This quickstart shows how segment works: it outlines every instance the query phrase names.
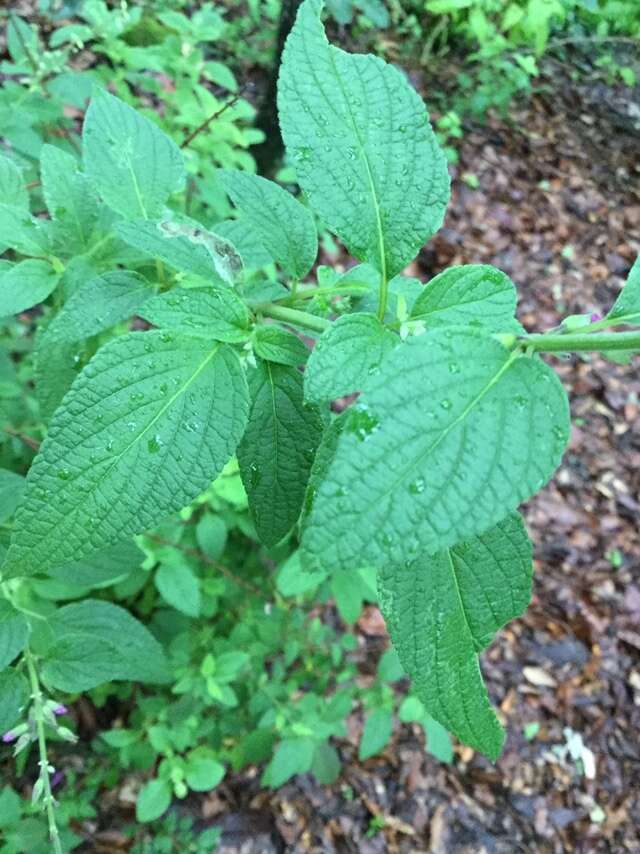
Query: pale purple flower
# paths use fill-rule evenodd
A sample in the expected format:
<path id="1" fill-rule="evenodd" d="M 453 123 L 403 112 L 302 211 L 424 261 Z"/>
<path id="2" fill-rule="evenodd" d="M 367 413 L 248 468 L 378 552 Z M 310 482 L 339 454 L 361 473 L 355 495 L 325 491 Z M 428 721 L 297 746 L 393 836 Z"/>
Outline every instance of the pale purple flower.
<path id="1" fill-rule="evenodd" d="M 4 733 L 2 737 L 2 743 L 9 744 L 17 740 L 18 734 L 11 730 Z"/>
<path id="2" fill-rule="evenodd" d="M 601 321 L 603 319 L 601 314 L 597 312 L 595 312 L 591 314 L 590 318 L 590 322 L 593 323 Z"/>
<path id="3" fill-rule="evenodd" d="M 68 708 L 63 704 L 58 704 L 53 710 L 53 714 L 57 716 L 59 716 L 64 715 L 68 713 Z"/>

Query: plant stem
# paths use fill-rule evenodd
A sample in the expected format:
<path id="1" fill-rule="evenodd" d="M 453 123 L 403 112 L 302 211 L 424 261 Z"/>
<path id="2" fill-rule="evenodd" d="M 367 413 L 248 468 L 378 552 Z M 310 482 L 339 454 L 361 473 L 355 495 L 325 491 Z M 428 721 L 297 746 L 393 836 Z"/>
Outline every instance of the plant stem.
<path id="1" fill-rule="evenodd" d="M 313 315 L 309 313 L 286 307 L 272 303 L 265 303 L 255 307 L 256 311 L 277 320 L 280 320 L 295 326 L 301 326 L 321 333 L 330 327 L 331 323 L 330 321 Z"/>
<path id="2" fill-rule="evenodd" d="M 189 134 L 185 138 L 180 145 L 181 150 L 185 148 L 201 133 L 206 130 L 213 121 L 224 113 L 228 109 L 237 103 L 242 96 L 247 87 L 245 83 L 225 104 L 206 119 L 205 121 Z"/>
<path id="3" fill-rule="evenodd" d="M 295 300 L 300 301 L 325 296 L 329 297 L 334 296 L 347 295 L 361 295 L 369 291 L 369 287 L 365 285 L 349 284 L 351 285 L 327 287 L 312 287 L 297 291 L 295 295 Z M 278 304 L 293 301 L 293 295 L 292 293 L 278 301 L 277 299 Z"/>
<path id="4" fill-rule="evenodd" d="M 43 706 L 43 698 L 36 668 L 32 654 L 28 648 L 24 654 L 29 674 L 33 704 L 33 712 L 36 725 L 39 753 L 40 778 L 43 785 L 43 793 L 42 798 L 46 811 L 48 822 L 49 834 L 54 854 L 63 854 L 55 814 L 55 804 L 51 789 L 45 730 Z"/>
<path id="5" fill-rule="evenodd" d="M 379 294 L 378 317 L 381 323 L 384 323 L 384 320 L 386 312 L 388 297 L 388 280 L 385 272 L 382 272 L 381 278 Z"/>
<path id="6" fill-rule="evenodd" d="M 520 339 L 518 343 L 526 347 L 530 347 L 539 352 L 573 352 L 592 351 L 596 352 L 640 350 L 640 332 L 620 332 L 614 333 L 537 334 L 533 334 L 524 339 Z"/>

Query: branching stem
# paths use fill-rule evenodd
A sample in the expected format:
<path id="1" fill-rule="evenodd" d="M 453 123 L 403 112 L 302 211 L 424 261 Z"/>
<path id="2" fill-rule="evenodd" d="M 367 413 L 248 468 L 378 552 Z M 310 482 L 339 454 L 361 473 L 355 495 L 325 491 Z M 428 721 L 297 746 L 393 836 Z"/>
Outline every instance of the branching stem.
<path id="1" fill-rule="evenodd" d="M 321 333 L 330 327 L 331 321 L 315 316 L 309 313 L 279 305 L 272 303 L 265 303 L 254 307 L 257 312 L 274 319 L 279 320 L 292 325 L 310 329 Z"/>

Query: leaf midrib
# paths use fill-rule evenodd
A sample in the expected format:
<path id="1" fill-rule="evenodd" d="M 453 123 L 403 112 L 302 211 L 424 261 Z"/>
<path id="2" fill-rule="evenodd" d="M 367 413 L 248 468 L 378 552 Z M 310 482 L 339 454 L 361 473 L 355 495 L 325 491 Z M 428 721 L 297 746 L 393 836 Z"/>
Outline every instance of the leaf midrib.
<path id="1" fill-rule="evenodd" d="M 417 469 L 426 458 L 442 443 L 452 430 L 466 418 L 473 409 L 500 379 L 518 357 L 518 353 L 512 353 L 501 367 L 476 396 L 465 408 L 460 415 L 445 428 L 431 445 L 406 467 L 400 471 L 399 475 L 394 479 L 388 489 L 375 498 L 376 503 L 389 497 L 412 470 Z"/>
<path id="2" fill-rule="evenodd" d="M 380 257 L 380 268 L 382 287 L 386 285 L 387 277 L 386 251 L 380 206 L 371 168 L 364 144 L 358 131 L 348 98 L 344 89 L 341 77 L 336 66 L 334 54 L 340 50 L 329 44 L 325 34 L 324 38 L 327 43 L 328 54 L 335 77 L 346 107 L 346 114 L 349 120 L 353 134 L 357 142 L 362 161 L 364 165 L 375 214 L 378 243 L 378 249 Z"/>

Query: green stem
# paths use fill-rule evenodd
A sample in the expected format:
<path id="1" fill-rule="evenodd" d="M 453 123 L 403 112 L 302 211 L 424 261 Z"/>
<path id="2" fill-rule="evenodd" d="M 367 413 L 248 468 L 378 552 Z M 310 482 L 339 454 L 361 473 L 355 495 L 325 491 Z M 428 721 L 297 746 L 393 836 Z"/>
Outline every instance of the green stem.
<path id="1" fill-rule="evenodd" d="M 580 333 L 571 334 L 533 334 L 517 342 L 523 346 L 532 348 L 538 352 L 574 352 L 591 351 L 596 352 L 640 350 L 640 332 L 596 333 Z"/>
<path id="2" fill-rule="evenodd" d="M 383 271 L 381 278 L 379 294 L 378 317 L 381 323 L 384 323 L 384 317 L 385 319 L 389 291 L 386 273 Z"/>
<path id="3" fill-rule="evenodd" d="M 255 307 L 255 311 L 271 318 L 285 322 L 295 326 L 301 326 L 321 333 L 330 327 L 331 322 L 327 320 L 313 315 L 309 313 L 271 303 L 265 303 Z"/>
<path id="4" fill-rule="evenodd" d="M 33 712 L 36 725 L 39 753 L 40 778 L 43 785 L 43 801 L 47 815 L 50 838 L 54 854 L 63 854 L 55 814 L 55 803 L 51 790 L 43 708 L 44 703 L 37 672 L 32 653 L 27 649 L 24 655 L 29 675 L 33 705 Z"/>
<path id="5" fill-rule="evenodd" d="M 313 287 L 297 291 L 295 295 L 295 301 L 299 301 L 311 299 L 318 297 L 348 295 L 362 295 L 370 290 L 368 286 L 364 285 L 351 284 L 342 287 L 338 286 L 334 287 Z M 292 302 L 293 292 L 280 300 L 277 300 L 278 304 L 288 302 Z"/>

